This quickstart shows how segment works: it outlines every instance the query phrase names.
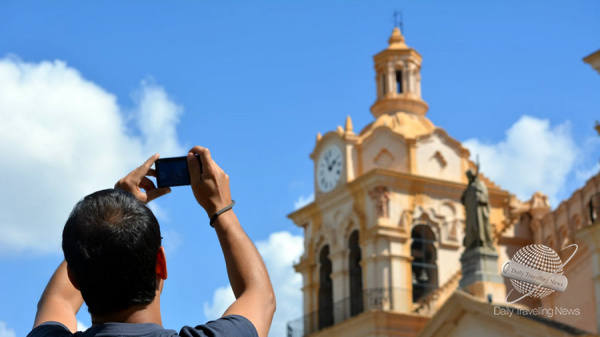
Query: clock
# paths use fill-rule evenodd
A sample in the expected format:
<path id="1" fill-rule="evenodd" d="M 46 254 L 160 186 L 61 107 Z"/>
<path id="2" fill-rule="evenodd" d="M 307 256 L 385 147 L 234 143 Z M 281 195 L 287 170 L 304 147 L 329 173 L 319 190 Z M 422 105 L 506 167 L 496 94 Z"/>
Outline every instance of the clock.
<path id="1" fill-rule="evenodd" d="M 329 192 L 336 186 L 340 179 L 343 166 L 343 157 L 339 147 L 334 145 L 332 145 L 324 149 L 319 158 L 317 166 L 317 182 L 319 189 L 323 192 Z"/>

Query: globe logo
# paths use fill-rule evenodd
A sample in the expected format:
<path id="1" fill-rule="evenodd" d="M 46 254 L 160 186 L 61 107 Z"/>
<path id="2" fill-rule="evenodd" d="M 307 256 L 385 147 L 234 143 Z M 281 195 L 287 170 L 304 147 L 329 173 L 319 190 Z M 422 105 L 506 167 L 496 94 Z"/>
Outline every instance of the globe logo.
<path id="1" fill-rule="evenodd" d="M 575 249 L 569 258 L 563 263 L 557 253 L 552 249 L 547 246 L 536 244 L 523 247 L 515 254 L 511 260 L 506 262 L 502 268 L 502 272 L 503 276 L 508 277 L 517 292 L 523 295 L 519 298 L 509 302 L 508 298 L 512 292 L 512 289 L 506 297 L 506 303 L 509 304 L 516 302 L 526 297 L 530 297 L 539 299 L 549 295 L 555 291 L 563 291 L 566 289 L 568 282 L 567 278 L 563 275 L 563 268 L 575 254 L 578 248 L 576 244 L 569 245 L 561 250 L 564 250 L 571 247 L 575 247 Z"/>
<path id="2" fill-rule="evenodd" d="M 559 275 L 563 275 L 563 267 L 561 259 L 555 251 L 548 247 L 543 245 L 529 245 L 519 250 L 513 257 L 512 261 L 533 268 L 537 270 Z M 514 279 L 510 279 L 511 283 L 520 294 L 527 294 L 531 292 L 530 297 L 537 298 L 542 298 L 554 292 L 554 289 L 543 287 L 536 288 L 534 284 Z"/>

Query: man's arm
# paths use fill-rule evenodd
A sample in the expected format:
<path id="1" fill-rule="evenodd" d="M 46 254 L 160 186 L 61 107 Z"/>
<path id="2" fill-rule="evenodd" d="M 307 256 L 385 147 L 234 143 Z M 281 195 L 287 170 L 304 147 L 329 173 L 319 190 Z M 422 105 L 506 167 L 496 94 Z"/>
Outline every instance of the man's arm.
<path id="1" fill-rule="evenodd" d="M 275 296 L 266 267 L 256 248 L 242 228 L 234 212 L 230 210 L 220 215 L 213 224 L 219 239 L 224 254 L 229 278 L 236 300 L 226 311 L 223 316 L 230 315 L 240 315 L 251 321 L 257 330 L 259 337 L 267 337 L 275 309 Z M 229 178 L 225 173 L 212 159 L 208 149 L 197 146 L 190 150 L 188 157 L 188 164 L 193 192 L 197 201 L 206 211 L 209 218 L 232 202 L 229 185 Z M 198 154 L 202 163 L 202 172 L 194 154 Z"/>
<path id="2" fill-rule="evenodd" d="M 61 323 L 67 327 L 73 332 L 77 332 L 77 326 L 76 315 L 83 303 L 83 299 L 79 290 L 75 288 L 69 279 L 67 269 L 67 264 L 63 261 L 56 270 L 45 289 L 38 304 L 37 312 L 34 323 L 34 328 L 45 322 L 54 321 Z"/>

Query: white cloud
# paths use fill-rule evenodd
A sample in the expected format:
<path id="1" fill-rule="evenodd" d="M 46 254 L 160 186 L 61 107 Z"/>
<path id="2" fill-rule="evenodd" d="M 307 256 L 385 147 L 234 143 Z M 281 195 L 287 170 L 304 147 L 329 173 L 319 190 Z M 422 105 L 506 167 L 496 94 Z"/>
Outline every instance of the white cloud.
<path id="1" fill-rule="evenodd" d="M 184 152 L 177 140 L 176 126 L 179 121 L 179 117 L 182 113 L 183 109 L 172 101 L 164 89 L 155 85 L 153 80 L 144 80 L 141 85 L 141 89 L 134 94 L 133 98 L 137 105 L 134 114 L 134 119 L 143 139 L 145 140 L 144 145 L 149 152 L 159 152 L 163 156 L 167 155 L 172 156 L 181 156 Z"/>
<path id="2" fill-rule="evenodd" d="M 580 151 L 574 143 L 571 135 L 569 121 L 552 127 L 548 121 L 528 116 L 523 116 L 506 131 L 506 139 L 496 144 L 485 144 L 476 139 L 471 139 L 462 143 L 470 150 L 473 160 L 477 154 L 480 159 L 482 172 L 502 187 L 514 193 L 522 200 L 528 200 L 534 192 L 541 191 L 549 196 L 550 201 L 553 205 L 557 204 L 559 193 L 565 184 L 567 177 L 572 171 L 578 155 Z"/>
<path id="3" fill-rule="evenodd" d="M 157 200 L 154 200 L 147 204 L 147 205 L 151 210 L 155 216 L 159 221 L 163 221 L 170 222 L 171 220 L 168 210 L 160 206 L 157 202 Z M 161 157 L 166 157 L 162 155 L 161 155 Z"/>
<path id="4" fill-rule="evenodd" d="M 255 244 L 264 260 L 268 270 L 274 289 L 277 301 L 277 308 L 270 331 L 269 336 L 274 337 L 282 337 L 286 335 L 286 325 L 288 321 L 298 318 L 302 315 L 302 276 L 294 271 L 293 264 L 298 261 L 304 250 L 302 237 L 284 231 L 272 233 L 266 241 L 260 241 Z M 233 292 L 230 287 L 220 287 L 214 292 L 212 304 L 204 303 L 204 312 L 207 318 L 212 319 L 220 317 L 234 300 Z"/>
<path id="5" fill-rule="evenodd" d="M 8 328 L 6 323 L 2 321 L 0 321 L 0 337 L 16 337 L 16 334 L 14 330 Z"/>
<path id="6" fill-rule="evenodd" d="M 204 303 L 204 314 L 207 319 L 212 320 L 216 319 L 222 316 L 223 314 L 235 300 L 235 297 L 231 286 L 218 287 L 214 292 L 212 304 Z"/>
<path id="7" fill-rule="evenodd" d="M 294 271 L 293 264 L 297 262 L 304 251 L 303 236 L 297 236 L 285 231 L 280 232 L 272 233 L 267 241 L 261 241 L 256 243 L 257 248 L 264 260 L 270 275 L 274 289 L 277 301 L 277 309 L 273 321 L 269 335 L 272 337 L 282 337 L 286 336 L 286 325 L 288 321 L 299 318 L 302 314 L 302 276 Z"/>
<path id="8" fill-rule="evenodd" d="M 309 204 L 314 201 L 315 196 L 314 193 L 311 194 L 305 197 L 304 196 L 300 196 L 297 201 L 294 202 L 294 209 L 299 209 Z"/>
<path id="9" fill-rule="evenodd" d="M 164 89 L 154 84 L 143 82 L 136 97 L 132 120 L 128 121 L 125 109 L 119 106 L 115 96 L 82 76 L 79 72 L 62 61 L 27 63 L 12 56 L 0 60 L 0 158 L 0 185 L 3 189 L 0 199 L 0 255 L 27 253 L 40 254 L 59 251 L 62 228 L 73 205 L 83 196 L 97 190 L 113 186 L 116 181 L 156 152 L 164 156 L 184 153 L 176 138 L 175 127 L 182 109 L 170 100 Z"/>
<path id="10" fill-rule="evenodd" d="M 78 320 L 77 321 L 77 331 L 86 331 L 89 327 L 85 325 L 85 324 Z"/>
<path id="11" fill-rule="evenodd" d="M 594 175 L 600 172 L 600 163 L 596 163 L 595 165 L 588 169 L 577 169 L 575 172 L 576 179 L 582 182 L 586 181 Z"/>
<path id="12" fill-rule="evenodd" d="M 578 158 L 577 162 L 577 166 L 575 170 L 575 174 L 576 182 L 579 186 L 583 185 L 587 180 L 600 171 L 600 166 L 598 154 L 598 150 L 600 149 L 600 138 L 595 135 L 589 138 L 584 141 L 581 147 L 581 154 Z"/>
<path id="13" fill-rule="evenodd" d="M 175 230 L 169 229 L 167 230 L 161 230 L 161 234 L 163 238 L 162 244 L 166 252 L 170 256 L 174 256 L 174 254 L 183 243 L 183 239 L 181 235 Z"/>

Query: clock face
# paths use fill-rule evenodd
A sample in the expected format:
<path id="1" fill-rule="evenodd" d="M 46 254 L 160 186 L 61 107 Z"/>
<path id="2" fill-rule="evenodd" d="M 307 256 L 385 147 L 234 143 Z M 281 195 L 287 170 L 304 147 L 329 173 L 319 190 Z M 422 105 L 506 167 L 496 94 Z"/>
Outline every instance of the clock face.
<path id="1" fill-rule="evenodd" d="M 322 153 L 319 159 L 317 169 L 317 182 L 319 187 L 322 192 L 329 192 L 336 186 L 340 178 L 343 165 L 343 157 L 339 147 L 333 145 L 326 148 Z"/>

